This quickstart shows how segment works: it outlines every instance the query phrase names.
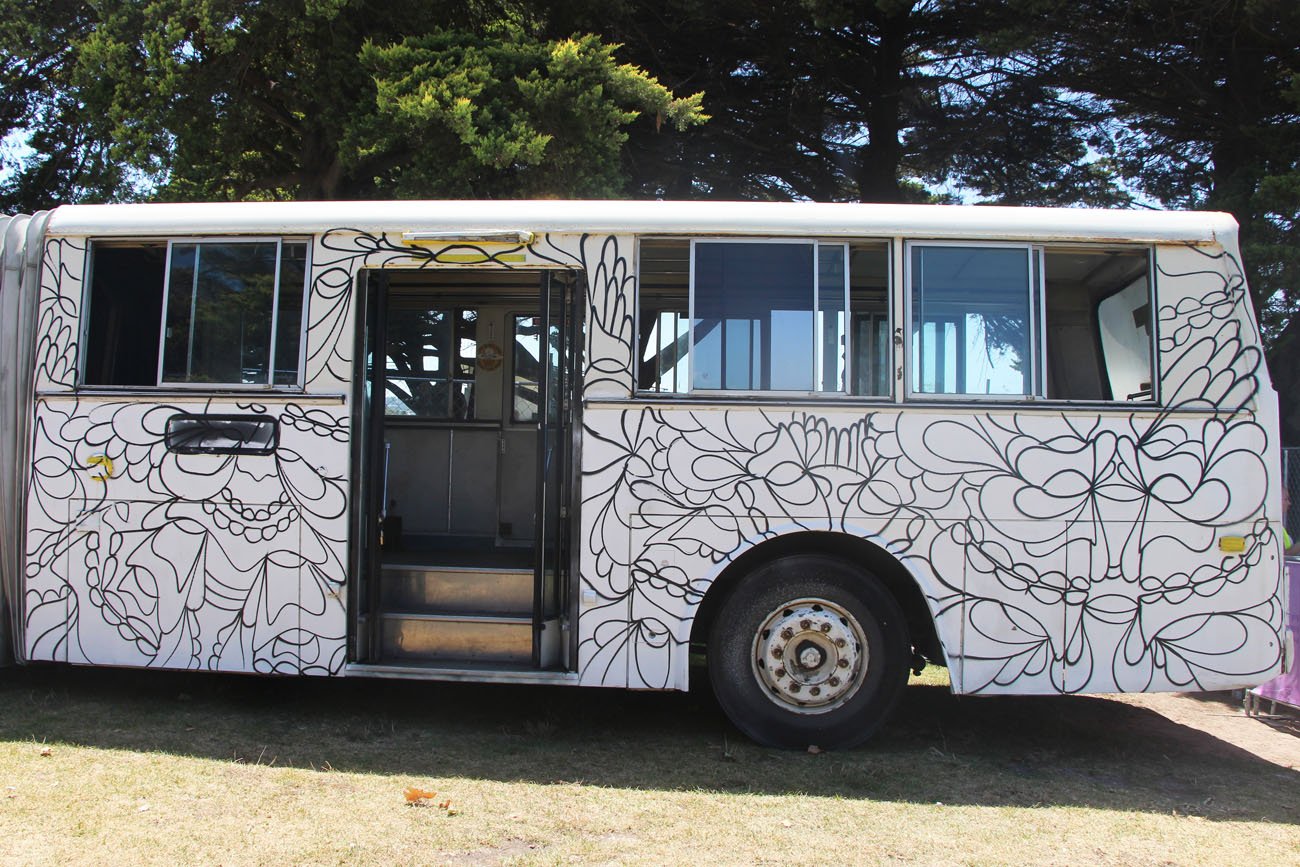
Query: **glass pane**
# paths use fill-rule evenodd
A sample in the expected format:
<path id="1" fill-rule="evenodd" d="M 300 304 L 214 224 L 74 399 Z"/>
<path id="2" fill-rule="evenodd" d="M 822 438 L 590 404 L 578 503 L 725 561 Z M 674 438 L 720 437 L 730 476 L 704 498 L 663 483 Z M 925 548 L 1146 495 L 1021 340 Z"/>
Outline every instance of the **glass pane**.
<path id="1" fill-rule="evenodd" d="M 426 309 L 407 302 L 406 306 L 391 306 L 388 313 L 386 364 L 387 387 L 386 414 L 442 420 L 463 420 L 475 418 L 475 382 L 477 358 L 477 332 L 478 312 L 474 309 Z"/>
<path id="2" fill-rule="evenodd" d="M 449 352 L 450 320 L 448 311 L 394 306 L 389 307 L 387 319 L 386 372 L 386 411 L 388 415 L 443 419 L 449 416 L 449 376 L 446 358 Z"/>
<path id="3" fill-rule="evenodd" d="M 538 417 L 540 395 L 541 351 L 540 339 L 541 323 L 540 317 L 522 315 L 514 317 L 514 344 L 512 356 L 512 422 L 527 423 L 536 421 Z"/>
<path id="4" fill-rule="evenodd" d="M 642 335 L 638 387 L 642 389 L 661 392 L 687 392 L 687 344 L 689 334 L 687 309 L 684 304 L 681 308 L 668 310 L 643 305 L 641 311 L 641 327 Z"/>
<path id="5" fill-rule="evenodd" d="M 300 380 L 299 360 L 303 322 L 303 302 L 306 276 L 307 256 L 307 244 L 303 242 L 282 243 L 281 253 L 278 306 L 277 311 L 274 385 L 297 385 Z"/>
<path id="6" fill-rule="evenodd" d="M 814 245 L 777 243 L 706 243 L 695 244 L 693 277 L 694 305 L 692 364 L 692 387 L 697 389 L 814 391 Z"/>
<path id="7" fill-rule="evenodd" d="M 194 303 L 193 288 L 198 251 L 197 244 L 175 244 L 171 247 L 167 285 L 167 318 L 164 343 L 163 381 L 187 381 L 190 364 L 189 359 L 189 348 L 192 337 L 190 326 Z"/>
<path id="8" fill-rule="evenodd" d="M 920 393 L 984 395 L 1022 395 L 1030 393 L 1032 375 L 1030 357 L 1031 330 L 1029 257 L 1026 248 L 958 247 L 913 246 L 911 255 L 912 309 L 913 390 Z"/>
<path id="9" fill-rule="evenodd" d="M 396 376 L 389 372 L 386 381 L 386 392 L 385 406 L 387 415 L 439 419 L 444 419 L 448 417 L 451 388 L 447 380 L 423 379 Z"/>
<path id="10" fill-rule="evenodd" d="M 458 311 L 455 320 L 455 334 L 456 356 L 454 377 L 473 381 L 477 365 L 477 325 L 478 315 L 476 310 L 463 309 Z"/>
<path id="11" fill-rule="evenodd" d="M 854 244 L 850 248 L 850 308 L 854 324 L 851 347 L 854 356 L 853 371 L 853 394 L 869 396 L 889 396 L 892 379 L 889 309 L 890 265 L 889 245 L 885 243 Z"/>
<path id="12" fill-rule="evenodd" d="M 173 267 L 170 276 L 163 380 L 172 382 L 265 384 L 269 382 L 270 323 L 273 303 L 277 242 L 207 244 L 174 246 Z"/>
<path id="13" fill-rule="evenodd" d="M 637 388 L 649 391 L 683 393 L 688 391 L 687 367 L 690 261 L 690 242 L 685 240 L 646 239 L 638 244 L 638 278 L 637 291 L 639 310 Z"/>
<path id="14" fill-rule="evenodd" d="M 817 249 L 818 259 L 818 278 L 816 323 L 818 344 L 820 351 L 817 391 L 846 391 L 846 362 L 845 351 L 847 319 L 847 289 L 844 245 L 819 245 Z"/>

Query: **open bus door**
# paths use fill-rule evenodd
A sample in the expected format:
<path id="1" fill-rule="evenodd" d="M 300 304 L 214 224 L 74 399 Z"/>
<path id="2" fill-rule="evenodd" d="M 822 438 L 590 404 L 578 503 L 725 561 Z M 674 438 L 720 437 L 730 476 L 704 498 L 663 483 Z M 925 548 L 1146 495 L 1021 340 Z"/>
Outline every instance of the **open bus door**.
<path id="1" fill-rule="evenodd" d="M 572 309 L 576 277 L 569 272 L 448 270 L 411 273 L 370 271 L 365 277 L 363 322 L 357 344 L 366 372 L 357 392 L 355 570 L 351 655 L 360 665 L 436 671 L 551 670 L 563 667 L 562 625 L 570 571 L 570 500 L 573 495 L 572 433 L 577 346 Z"/>

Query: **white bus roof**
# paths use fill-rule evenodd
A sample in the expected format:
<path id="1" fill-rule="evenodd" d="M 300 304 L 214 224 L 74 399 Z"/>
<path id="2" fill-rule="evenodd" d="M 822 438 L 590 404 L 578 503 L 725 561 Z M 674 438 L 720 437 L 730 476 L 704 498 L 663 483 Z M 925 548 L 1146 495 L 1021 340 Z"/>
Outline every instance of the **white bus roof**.
<path id="1" fill-rule="evenodd" d="M 330 229 L 353 228 L 369 232 L 436 231 L 499 231 L 505 229 L 561 233 L 855 237 L 894 237 L 1008 240 L 1226 243 L 1238 230 L 1230 214 L 1211 212 L 974 206 L 846 204 L 797 202 L 533 201 L 499 200 L 495 201 L 279 202 L 174 204 L 68 205 L 54 210 L 48 228 L 50 234 L 106 237 L 173 236 L 179 234 L 317 234 Z"/>

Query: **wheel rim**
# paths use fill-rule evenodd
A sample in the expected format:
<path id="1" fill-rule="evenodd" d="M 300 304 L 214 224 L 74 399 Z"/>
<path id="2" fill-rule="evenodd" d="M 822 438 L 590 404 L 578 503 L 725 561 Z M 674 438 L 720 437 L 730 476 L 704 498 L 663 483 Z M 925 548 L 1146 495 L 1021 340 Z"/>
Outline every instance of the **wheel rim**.
<path id="1" fill-rule="evenodd" d="M 811 714 L 830 712 L 848 702 L 862 685 L 869 665 L 869 651 L 862 626 L 850 612 L 835 603 L 819 598 L 806 598 L 790 602 L 772 611 L 756 632 L 751 655 L 754 674 L 770 700 L 784 708 L 798 713 Z"/>

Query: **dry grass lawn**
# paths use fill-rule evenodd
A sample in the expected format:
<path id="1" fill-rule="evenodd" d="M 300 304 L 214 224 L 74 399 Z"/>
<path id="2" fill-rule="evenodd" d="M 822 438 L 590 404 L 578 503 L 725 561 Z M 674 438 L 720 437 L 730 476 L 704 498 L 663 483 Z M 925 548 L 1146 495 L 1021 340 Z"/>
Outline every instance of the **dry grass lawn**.
<path id="1" fill-rule="evenodd" d="M 1300 740 L 1296 730 L 1243 718 L 1227 697 L 958 699 L 931 677 L 913 684 L 894 723 L 867 747 L 843 753 L 786 753 L 759 748 L 735 735 L 707 695 L 645 694 L 592 690 L 341 681 L 283 681 L 240 677 L 38 667 L 0 672 L 0 864 L 226 864 L 737 864 L 976 863 L 1141 864 L 1300 863 Z M 410 786 L 438 793 L 434 799 L 410 806 L 403 793 Z"/>

